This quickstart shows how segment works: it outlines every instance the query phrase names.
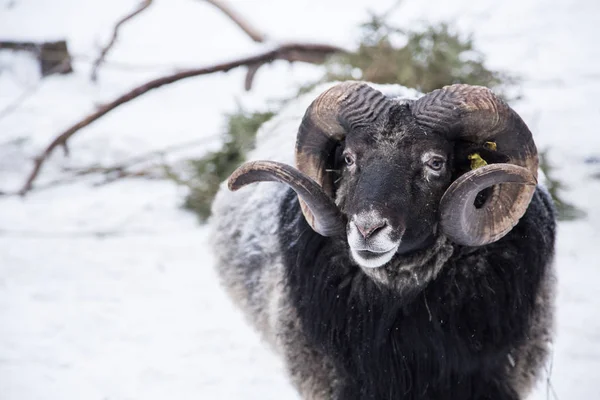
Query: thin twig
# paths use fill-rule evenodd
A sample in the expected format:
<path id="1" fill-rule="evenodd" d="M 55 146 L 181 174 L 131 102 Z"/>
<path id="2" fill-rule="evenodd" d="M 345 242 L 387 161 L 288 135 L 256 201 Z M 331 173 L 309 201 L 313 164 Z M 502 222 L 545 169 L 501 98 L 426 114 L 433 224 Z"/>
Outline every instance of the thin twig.
<path id="1" fill-rule="evenodd" d="M 113 60 L 110 61 L 104 60 L 102 64 L 103 68 L 107 68 L 107 67 L 115 69 L 130 70 L 152 71 L 169 69 L 172 70 L 179 70 L 188 69 L 191 67 L 187 66 L 166 63 L 156 64 L 137 64 L 125 61 Z M 91 64 L 95 62 L 97 57 L 82 53 L 70 53 L 70 60 L 73 61 Z M 65 60 L 64 52 L 47 50 L 44 54 L 45 59 L 50 61 L 55 60 Z"/>
<path id="2" fill-rule="evenodd" d="M 172 153 L 204 145 L 221 137 L 220 135 L 212 135 L 201 139 L 180 143 L 160 149 L 136 155 L 112 165 L 106 166 L 95 164 L 84 167 L 65 167 L 61 170 L 67 175 L 36 186 L 31 189 L 37 191 L 44 190 L 67 184 L 71 184 L 75 182 L 80 178 L 96 174 L 100 174 L 106 177 L 104 181 L 94 184 L 96 186 L 107 184 L 122 178 L 135 177 L 142 177 L 150 179 L 158 179 L 162 176 L 156 175 L 150 175 L 151 170 L 157 168 L 164 168 L 163 164 L 152 165 L 144 170 L 134 171 L 127 170 L 139 164 L 150 161 L 154 158 L 158 157 L 162 157 Z M 20 192 L 12 192 L 0 191 L 0 196 L 19 196 Z"/>
<path id="3" fill-rule="evenodd" d="M 388 19 L 391 14 L 393 13 L 402 5 L 403 1 L 404 0 L 396 0 L 381 16 L 382 19 Z"/>
<path id="4" fill-rule="evenodd" d="M 39 191 L 53 188 L 59 186 L 75 183 L 79 177 L 80 178 L 96 174 L 101 174 L 105 176 L 103 181 L 92 183 L 92 186 L 100 186 L 126 178 L 164 179 L 163 176 L 151 171 L 152 168 L 132 172 L 113 168 L 114 167 L 105 167 L 98 165 L 92 165 L 92 166 L 72 171 L 71 175 L 53 180 L 35 187 L 31 190 Z M 19 192 L 6 192 L 0 191 L 0 196 L 19 196 Z M 154 166 L 154 168 L 160 167 L 160 165 Z"/>
<path id="5" fill-rule="evenodd" d="M 0 229 L 0 237 L 17 237 L 29 239 L 34 238 L 36 239 L 41 238 L 55 239 L 66 238 L 70 238 L 83 239 L 91 237 L 98 238 L 121 237 L 125 236 L 129 237 L 136 236 L 161 236 L 167 234 L 162 230 L 151 231 L 145 230 L 122 230 L 111 229 L 103 230 L 83 230 L 61 231 L 45 231 L 23 230 L 8 230 Z M 180 231 L 173 231 L 172 234 L 182 232 Z"/>
<path id="6" fill-rule="evenodd" d="M 166 155 L 166 154 L 188 149 L 192 147 L 203 145 L 207 143 L 215 140 L 221 137 L 221 135 L 214 135 L 200 139 L 177 144 L 160 149 L 137 155 L 119 163 L 118 167 L 122 169 L 129 168 L 135 165 L 149 160 L 155 157 L 162 156 Z"/>
<path id="7" fill-rule="evenodd" d="M 0 120 L 5 117 L 19 108 L 19 106 L 40 89 L 42 85 L 42 79 L 34 85 L 32 85 L 21 93 L 16 99 L 1 110 L 0 111 Z M 49 74 L 62 70 L 70 60 L 63 60 L 63 62 L 57 65 L 51 69 Z"/>
<path id="8" fill-rule="evenodd" d="M 220 0 L 205 0 L 214 6 L 224 13 L 229 18 L 242 30 L 255 42 L 260 43 L 264 43 L 266 40 L 266 35 L 255 28 L 242 18 L 225 3 Z M 254 64 L 252 65 L 248 65 L 248 67 L 245 79 L 244 88 L 246 91 L 250 91 L 256 73 L 262 64 Z"/>
<path id="9" fill-rule="evenodd" d="M 298 61 L 310 63 L 320 63 L 329 55 L 334 53 L 343 52 L 341 48 L 329 45 L 319 44 L 292 44 L 282 45 L 274 49 L 255 55 L 228 62 L 222 63 L 207 67 L 182 71 L 147 82 L 133 89 L 107 104 L 102 105 L 94 112 L 88 115 L 58 135 L 34 160 L 34 166 L 23 186 L 18 193 L 24 195 L 31 190 L 34 181 L 38 175 L 43 164 L 51 154 L 57 146 L 62 146 L 77 132 L 116 108 L 156 88 L 188 78 L 220 72 L 227 72 L 240 66 L 259 65 L 264 65 L 277 60 L 282 60 L 291 62 Z"/>
<path id="10" fill-rule="evenodd" d="M 554 348 L 552 347 L 549 366 L 547 364 L 547 382 L 546 380 L 547 388 L 547 399 L 549 400 L 550 398 L 550 394 L 552 394 L 554 400 L 559 400 L 559 398 L 552 384 L 551 378 L 552 376 L 553 367 L 554 355 Z"/>
<path id="11" fill-rule="evenodd" d="M 149 168 L 150 169 L 131 172 L 130 171 L 120 170 L 115 174 L 111 174 L 107 175 L 103 181 L 97 182 L 93 184 L 94 187 L 98 187 L 113 183 L 122 179 L 129 178 L 142 178 L 148 180 L 160 180 L 165 179 L 164 175 L 160 173 L 153 171 Z"/>
<path id="12" fill-rule="evenodd" d="M 244 88 L 246 91 L 250 91 L 252 87 L 253 81 L 256 73 L 260 67 L 260 65 L 259 64 L 255 64 L 253 65 L 249 65 L 247 71 L 245 79 Z"/>
<path id="13" fill-rule="evenodd" d="M 123 171 L 136 165 L 152 160 L 153 158 L 165 156 L 166 154 L 188 149 L 205 144 L 218 139 L 221 135 L 213 135 L 200 139 L 177 144 L 160 149 L 151 151 L 136 155 L 110 166 L 101 167 L 97 165 L 91 167 L 81 168 L 65 168 L 64 170 L 68 172 L 75 172 L 75 176 L 77 176 L 90 173 L 101 172 L 105 174 L 117 171 Z"/>
<path id="14" fill-rule="evenodd" d="M 108 44 L 102 49 L 100 54 L 94 63 L 92 68 L 91 77 L 90 77 L 93 82 L 97 82 L 97 72 L 101 64 L 103 63 L 106 56 L 115 43 L 118 37 L 119 30 L 123 24 L 130 20 L 141 13 L 151 5 L 153 0 L 143 0 L 134 11 L 124 17 L 115 24 L 113 31 L 112 36 Z"/>
<path id="15" fill-rule="evenodd" d="M 265 42 L 266 36 L 257 29 L 256 29 L 241 17 L 226 4 L 219 0 L 205 0 L 214 6 L 224 13 L 228 17 L 241 29 L 251 38 L 254 42 L 261 43 Z"/>
<path id="16" fill-rule="evenodd" d="M 38 84 L 32 85 L 26 89 L 13 101 L 4 108 L 0 110 L 0 120 L 13 112 L 18 109 L 21 104 L 38 91 L 42 87 L 41 82 L 36 83 Z"/>

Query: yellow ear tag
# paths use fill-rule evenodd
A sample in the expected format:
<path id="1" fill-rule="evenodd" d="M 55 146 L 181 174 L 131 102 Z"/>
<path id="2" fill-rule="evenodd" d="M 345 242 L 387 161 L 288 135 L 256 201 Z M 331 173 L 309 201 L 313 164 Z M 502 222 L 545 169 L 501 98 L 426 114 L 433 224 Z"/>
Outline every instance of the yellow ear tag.
<path id="1" fill-rule="evenodd" d="M 471 162 L 470 164 L 471 170 L 473 170 L 484 166 L 488 164 L 487 163 L 483 158 L 482 159 L 479 153 L 475 153 L 470 155 L 469 154 L 468 158 Z"/>
<path id="2" fill-rule="evenodd" d="M 497 149 L 497 144 L 495 142 L 491 142 L 487 141 L 489 142 L 485 142 L 485 147 L 489 149 L 489 150 L 496 151 Z"/>

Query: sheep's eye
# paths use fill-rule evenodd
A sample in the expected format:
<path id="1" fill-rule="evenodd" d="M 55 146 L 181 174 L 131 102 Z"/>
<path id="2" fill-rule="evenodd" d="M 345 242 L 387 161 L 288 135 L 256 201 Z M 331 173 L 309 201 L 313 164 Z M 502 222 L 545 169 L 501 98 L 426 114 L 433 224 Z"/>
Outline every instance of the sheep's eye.
<path id="1" fill-rule="evenodd" d="M 429 159 L 427 163 L 428 167 L 435 171 L 440 171 L 443 167 L 445 162 L 443 158 L 439 157 L 431 157 L 433 158 Z"/>
<path id="2" fill-rule="evenodd" d="M 346 165 L 350 166 L 354 164 L 355 160 L 354 159 L 351 155 L 347 154 L 344 156 L 344 160 L 346 164 Z"/>

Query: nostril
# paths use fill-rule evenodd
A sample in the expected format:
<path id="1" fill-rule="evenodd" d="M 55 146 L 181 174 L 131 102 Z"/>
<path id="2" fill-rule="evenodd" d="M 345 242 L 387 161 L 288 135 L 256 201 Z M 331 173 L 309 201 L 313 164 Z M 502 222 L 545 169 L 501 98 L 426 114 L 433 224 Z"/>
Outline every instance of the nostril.
<path id="1" fill-rule="evenodd" d="M 366 239 L 385 227 L 387 224 L 385 220 L 378 221 L 371 221 L 367 223 L 355 222 L 356 227 L 363 237 Z"/>

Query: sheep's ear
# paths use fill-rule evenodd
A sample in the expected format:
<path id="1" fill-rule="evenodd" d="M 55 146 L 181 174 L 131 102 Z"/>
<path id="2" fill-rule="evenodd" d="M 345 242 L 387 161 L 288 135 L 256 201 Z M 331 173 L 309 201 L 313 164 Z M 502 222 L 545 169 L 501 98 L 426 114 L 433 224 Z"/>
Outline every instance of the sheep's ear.
<path id="1" fill-rule="evenodd" d="M 345 141 L 339 142 L 328 161 L 327 166 L 325 170 L 329 177 L 330 185 L 333 189 L 332 197 L 335 199 L 337 196 L 337 190 L 339 187 L 342 180 L 342 171 L 344 164 L 344 160 L 343 153 L 345 146 Z"/>
<path id="2" fill-rule="evenodd" d="M 503 153 L 496 150 L 492 149 L 487 145 L 461 141 L 460 141 L 455 145 L 454 156 L 454 180 L 465 173 L 478 167 L 490 164 L 510 163 L 510 157 Z M 475 162 L 480 159 L 480 162 Z"/>

